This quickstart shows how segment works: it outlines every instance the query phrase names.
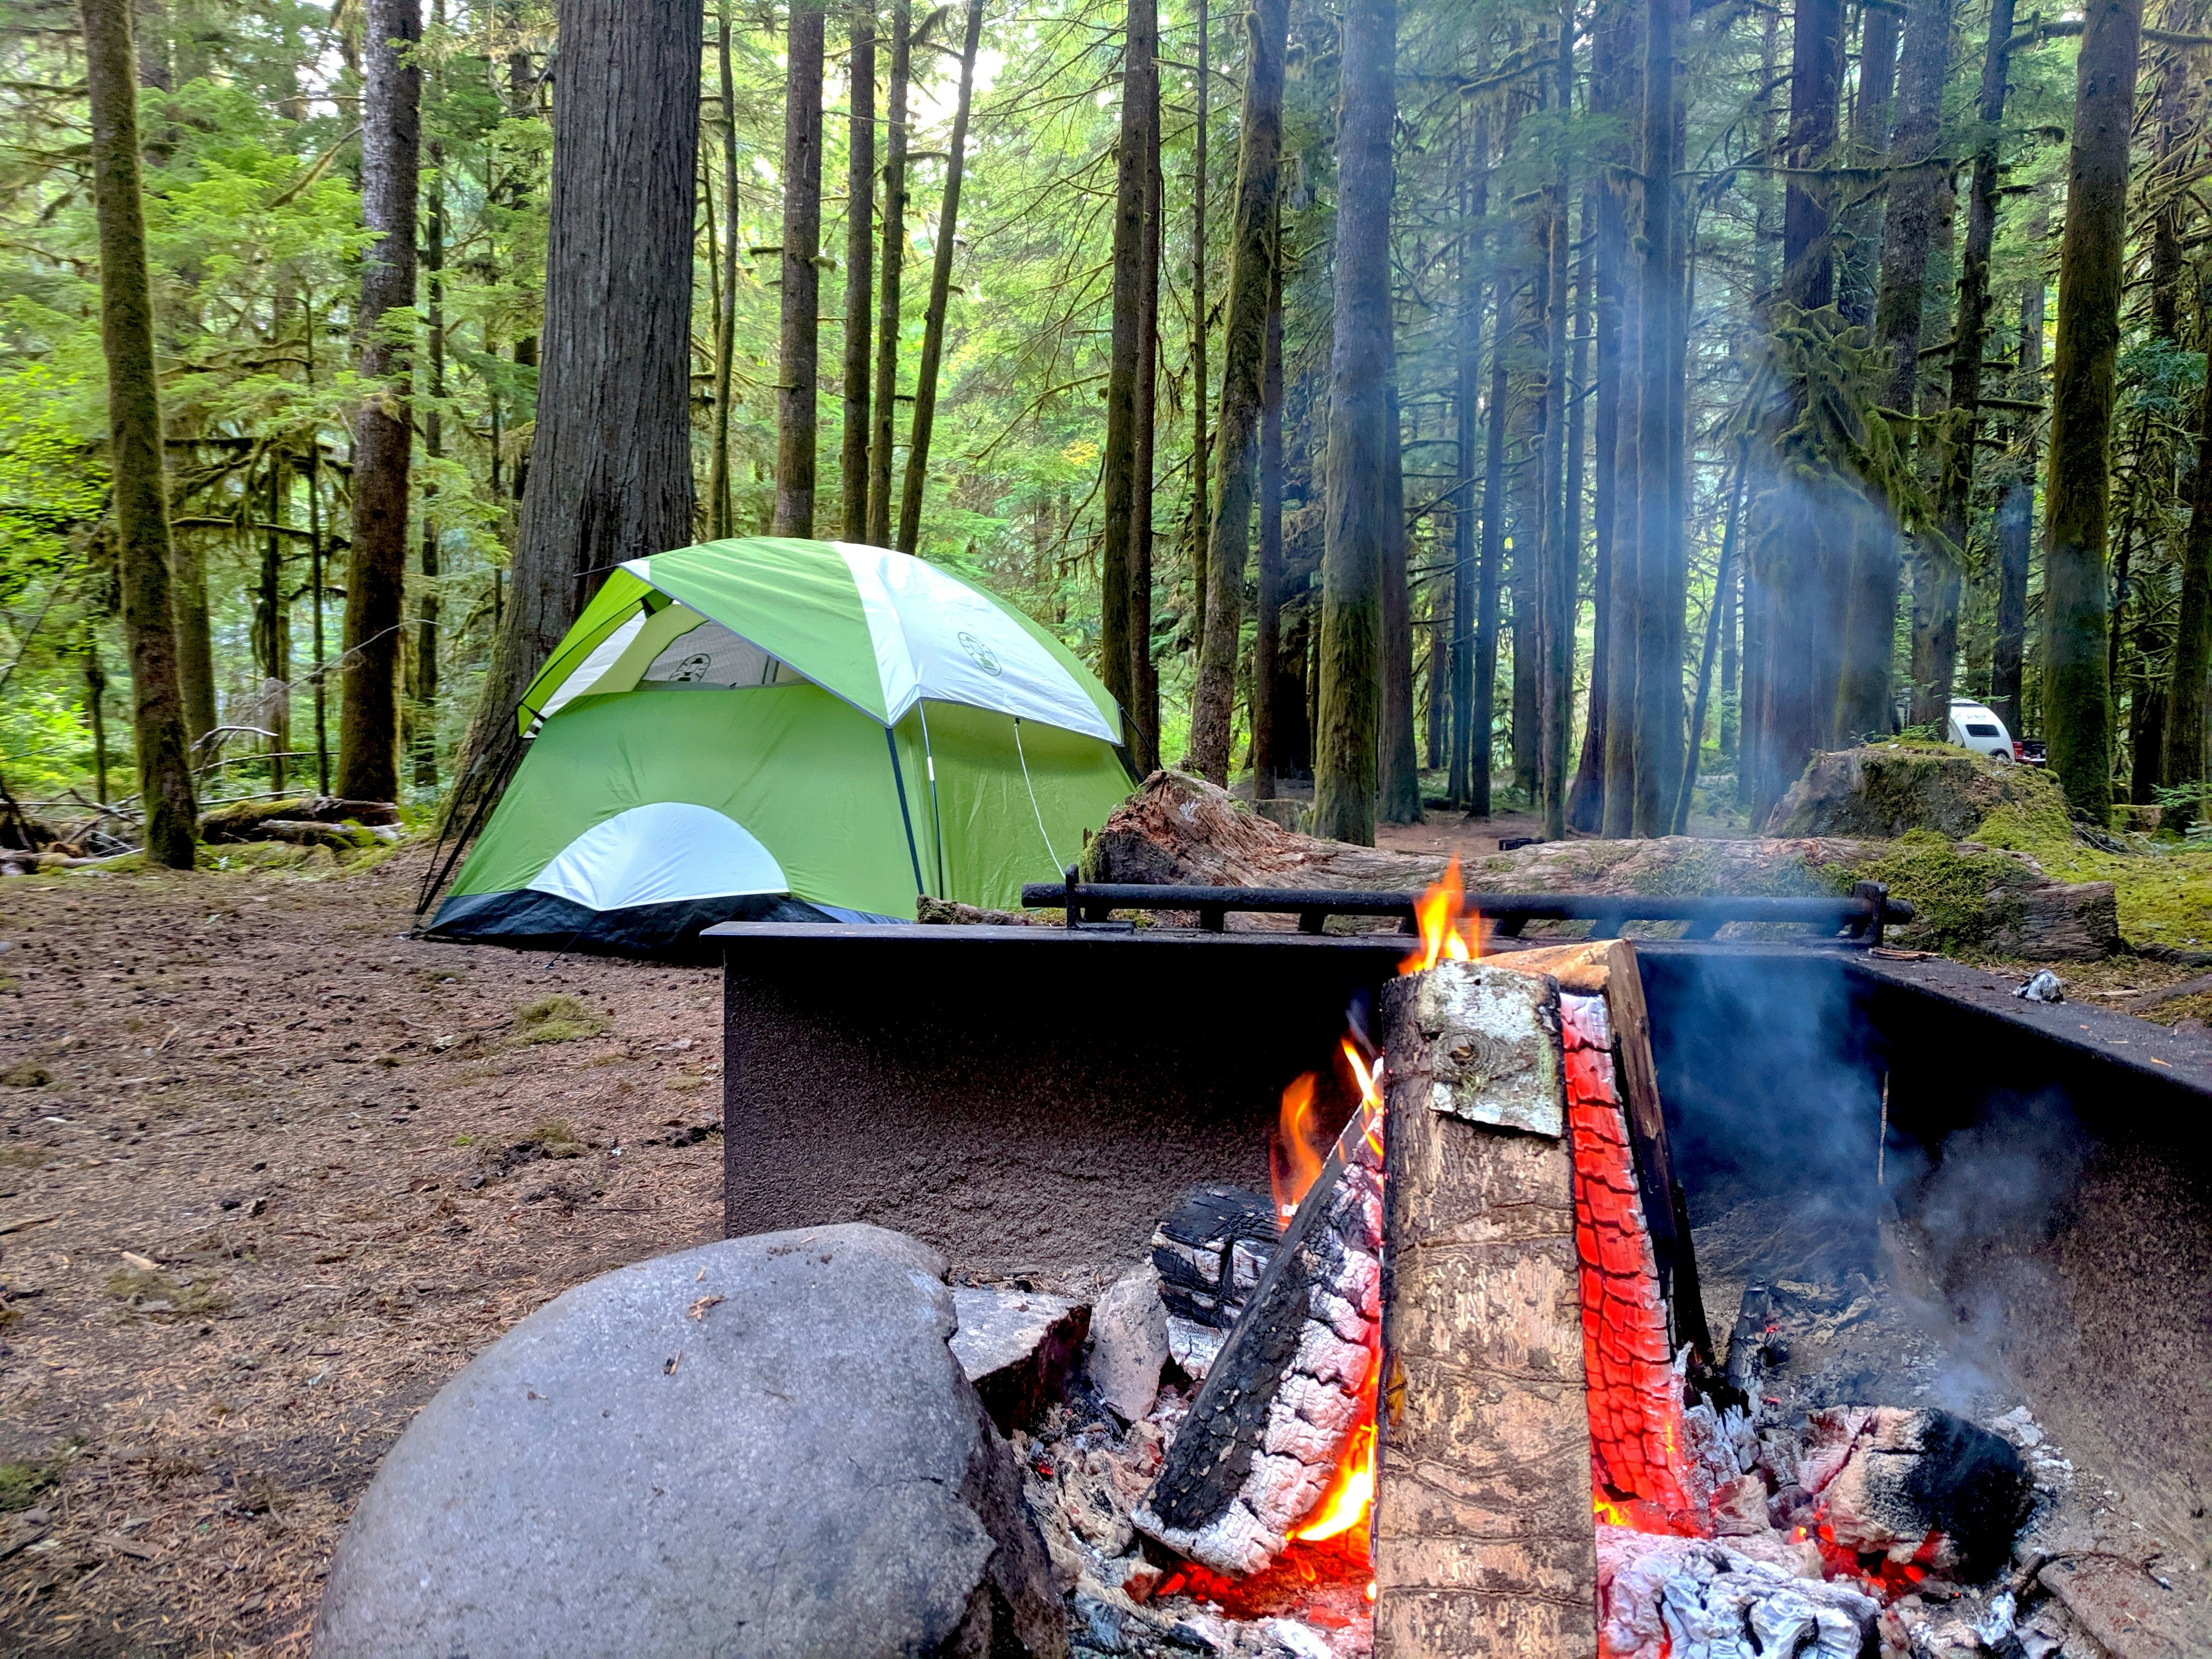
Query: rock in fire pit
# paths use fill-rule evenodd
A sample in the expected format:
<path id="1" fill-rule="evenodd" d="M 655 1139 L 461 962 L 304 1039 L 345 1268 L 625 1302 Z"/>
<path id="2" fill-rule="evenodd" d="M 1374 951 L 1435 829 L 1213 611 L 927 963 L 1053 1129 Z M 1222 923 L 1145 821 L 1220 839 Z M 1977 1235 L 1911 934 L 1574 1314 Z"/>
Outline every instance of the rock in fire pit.
<path id="1" fill-rule="evenodd" d="M 946 1345 L 956 1316 L 938 1254 L 902 1234 L 850 1224 L 715 1243 L 608 1273 L 571 1290 L 507 1333 L 439 1393 L 392 1452 L 356 1513 L 331 1569 L 314 1638 L 321 1659 L 394 1653 L 513 1655 L 618 1651 L 631 1655 L 1065 1656 L 1066 1629 L 1042 1541 L 1023 1503 L 1019 1469 Z"/>

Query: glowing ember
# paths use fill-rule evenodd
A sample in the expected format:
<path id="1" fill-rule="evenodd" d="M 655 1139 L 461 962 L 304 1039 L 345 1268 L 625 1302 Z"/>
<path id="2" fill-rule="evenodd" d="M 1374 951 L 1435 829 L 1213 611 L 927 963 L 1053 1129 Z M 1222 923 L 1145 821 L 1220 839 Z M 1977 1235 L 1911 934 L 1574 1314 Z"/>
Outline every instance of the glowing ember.
<path id="1" fill-rule="evenodd" d="M 1300 1202 L 1322 1173 L 1325 1150 L 1315 1124 L 1314 1106 L 1317 1079 L 1310 1072 L 1294 1079 L 1282 1092 L 1279 1127 L 1270 1143 L 1269 1156 L 1271 1179 L 1279 1230 L 1287 1229 Z"/>
<path id="2" fill-rule="evenodd" d="M 1417 899 L 1413 908 L 1421 941 L 1420 949 L 1401 960 L 1399 975 L 1403 976 L 1431 969 L 1441 960 L 1480 960 L 1480 952 L 1475 920 L 1463 915 L 1464 892 L 1458 859 L 1454 854 L 1443 878 Z"/>

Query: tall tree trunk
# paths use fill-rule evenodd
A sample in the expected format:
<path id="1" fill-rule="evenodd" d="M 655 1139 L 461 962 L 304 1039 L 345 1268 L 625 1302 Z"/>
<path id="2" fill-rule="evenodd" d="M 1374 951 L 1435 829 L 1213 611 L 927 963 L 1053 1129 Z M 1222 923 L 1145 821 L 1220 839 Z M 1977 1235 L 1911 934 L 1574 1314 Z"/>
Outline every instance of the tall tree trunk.
<path id="1" fill-rule="evenodd" d="M 1460 171 L 1462 227 L 1457 246 L 1459 287 L 1454 398 L 1456 471 L 1455 505 L 1448 797 L 1453 807 L 1465 810 L 1472 804 L 1472 758 L 1473 675 L 1478 601 L 1476 569 L 1480 522 L 1475 490 L 1480 359 L 1481 222 L 1486 212 L 1488 120 L 1486 111 L 1476 114 Z"/>
<path id="2" fill-rule="evenodd" d="M 1379 571 L 1382 619 L 1376 812 L 1378 822 L 1412 823 L 1422 821 L 1422 805 L 1414 720 L 1412 625 L 1407 569 L 1408 536 L 1404 518 L 1402 420 L 1395 378 L 1395 340 L 1387 392 L 1390 409 L 1384 434 L 1384 540 Z"/>
<path id="3" fill-rule="evenodd" d="M 1388 524 L 1389 453 L 1397 441 L 1389 386 L 1393 355 L 1389 234 L 1394 189 L 1395 0 L 1347 0 L 1343 19 L 1339 123 L 1337 235 L 1325 498 L 1320 714 L 1316 745 L 1315 834 L 1371 846 L 1374 838 L 1381 620 L 1381 562 L 1395 546 L 1402 529 Z"/>
<path id="4" fill-rule="evenodd" d="M 1856 94 L 1850 120 L 1851 161 L 1861 167 L 1878 167 L 1888 145 L 1897 67 L 1899 16 L 1885 4 L 1862 7 L 1860 63 Z M 1884 228 L 1883 196 L 1877 188 L 1861 185 L 1862 197 L 1841 215 L 1843 255 L 1838 282 L 1837 304 L 1845 321 L 1862 327 L 1873 324 L 1880 247 Z"/>
<path id="5" fill-rule="evenodd" d="M 421 36 L 420 0 L 371 0 L 367 8 L 362 118 L 362 202 L 366 227 L 379 235 L 364 262 L 356 334 L 359 377 L 375 389 L 358 411 L 352 476 L 353 536 L 348 562 L 337 789 L 347 799 L 397 800 L 398 674 L 407 548 L 411 431 L 407 391 L 409 353 L 389 339 L 386 313 L 412 307 L 416 298 L 420 78 L 414 52 Z"/>
<path id="6" fill-rule="evenodd" d="M 845 319 L 842 382 L 843 419 L 841 450 L 842 537 L 849 543 L 865 543 L 867 538 L 871 362 L 875 170 L 875 0 L 854 0 L 849 15 L 849 97 Z M 727 63 L 727 21 L 723 28 L 724 63 Z"/>
<path id="7" fill-rule="evenodd" d="M 2161 772 L 2167 785 L 2200 784 L 2207 774 L 2207 699 L 2212 696 L 2212 384 L 2208 384 L 2200 402 L 2196 464 L 2190 483 L 2191 514 L 2184 537 L 2175 635 L 2167 696 Z M 2212 296 L 2200 277 L 2199 309 L 2212 321 Z M 2206 817 L 2206 803 L 2200 798 L 2187 807 L 2186 818 L 2194 822 Z"/>
<path id="8" fill-rule="evenodd" d="M 1663 835 L 1668 826 L 1680 744 L 1681 665 L 1667 617 L 1675 566 L 1680 562 L 1683 527 L 1679 513 L 1679 425 L 1677 335 L 1681 328 L 1681 231 L 1673 181 L 1680 163 L 1675 106 L 1676 46 L 1680 0 L 1651 0 L 1646 9 L 1642 135 L 1641 234 L 1633 267 L 1640 294 L 1635 428 L 1638 489 L 1635 602 L 1630 618 L 1615 612 L 1613 627 L 1630 626 L 1636 647 L 1634 794 L 1630 832 L 1639 836 Z"/>
<path id="9" fill-rule="evenodd" d="M 430 478 L 422 484 L 420 571 L 424 581 L 419 600 L 416 661 L 416 738 L 413 757 L 413 781 L 419 788 L 434 788 L 437 781 L 437 718 L 441 610 L 437 582 L 441 574 L 439 529 L 434 513 L 437 484 Z M 428 314 L 425 336 L 428 405 L 422 418 L 424 457 L 432 463 L 442 459 L 442 404 L 446 394 L 443 306 L 446 224 L 442 145 L 432 143 L 422 247 Z M 442 27 L 445 21 L 443 0 L 433 0 L 433 19 Z"/>
<path id="10" fill-rule="evenodd" d="M 1595 218 L 1595 193 L 1585 187 L 1583 194 L 1578 241 L 1583 249 L 1575 278 L 1569 362 L 1566 374 L 1566 451 L 1563 514 L 1565 562 L 1561 574 L 1566 601 L 1563 654 L 1566 669 L 1559 720 L 1560 766 L 1565 774 L 1567 745 L 1571 740 L 1574 658 L 1578 632 L 1581 552 L 1583 541 L 1583 505 L 1586 479 L 1587 419 L 1583 388 L 1587 386 L 1593 301 L 1594 258 L 1590 245 Z M 1583 787 L 1584 769 L 1579 763 L 1565 792 L 1561 835 L 1573 824 L 1572 813 L 1577 788 Z M 1598 647 L 1593 643 L 1593 678 Z M 1592 787 L 1597 781 L 1594 771 L 1589 775 Z"/>
<path id="11" fill-rule="evenodd" d="M 1785 483 L 1772 443 L 1799 412 L 1786 404 L 1770 414 L 1766 433 L 1754 458 L 1754 511 L 1747 524 L 1747 635 L 1756 637 L 1758 675 L 1745 685 L 1750 769 L 1748 800 L 1753 821 L 1758 822 L 1833 732 L 1841 665 L 1837 623 L 1844 612 L 1845 552 L 1834 543 L 1850 528 L 1831 499 L 1821 502 L 1824 534 L 1809 533 L 1802 499 L 1784 500 Z M 1791 169 L 1784 195 L 1781 301 L 1799 313 L 1830 305 L 1835 294 L 1830 230 L 1832 192 L 1819 173 L 1835 142 L 1842 59 L 1842 21 L 1839 0 L 1797 0 L 1793 40 L 1790 117 L 1784 160 Z"/>
<path id="12" fill-rule="evenodd" d="M 611 569 L 625 561 L 686 544 L 696 513 L 689 398 L 702 8 L 700 0 L 641 8 L 615 0 L 561 0 L 557 21 L 563 45 L 555 126 L 542 351 L 534 437 L 507 599 L 458 778 L 456 809 L 501 770 L 516 739 L 515 708 L 530 682 Z"/>
<path id="13" fill-rule="evenodd" d="M 1947 568 L 1931 586 L 1927 680 L 1932 684 L 1931 702 L 1940 699 L 1944 718 L 1955 676 L 1960 586 L 1960 566 L 1967 544 L 1984 360 L 1990 307 L 1990 267 L 1996 223 L 1999 135 L 2006 97 L 2009 43 L 2014 11 L 2014 0 L 1993 0 L 1977 108 L 1981 128 L 1972 165 L 1966 238 L 1960 264 L 1948 390 L 1950 420 L 1942 449 L 1937 517 L 1942 535 L 1948 548 Z"/>
<path id="14" fill-rule="evenodd" d="M 1141 776 L 1160 765 L 1158 674 L 1152 650 L 1153 580 L 1153 527 L 1159 349 L 1158 307 L 1164 187 L 1160 157 L 1161 112 L 1155 12 L 1151 58 L 1140 66 L 1146 118 L 1144 218 L 1139 265 L 1138 358 L 1132 467 L 1140 494 L 1132 518 L 1129 563 L 1131 676 L 1134 699 L 1132 754 Z M 1279 512 L 1279 479 L 1276 499 Z"/>
<path id="15" fill-rule="evenodd" d="M 897 546 L 910 554 L 917 550 L 951 289 L 951 269 L 957 246 L 957 213 L 964 170 L 964 151 L 971 109 L 974 74 L 982 17 L 982 0 L 969 0 L 961 59 L 957 96 L 940 214 L 933 240 L 933 275 L 925 316 L 925 331 L 918 371 L 911 441 L 904 475 Z"/>
<path id="16" fill-rule="evenodd" d="M 1511 746 L 1515 786 L 1531 807 L 1538 807 L 1540 787 L 1541 708 L 1538 681 L 1541 652 L 1540 582 L 1543 526 L 1541 457 L 1544 450 L 1544 392 L 1540 369 L 1545 359 L 1546 311 L 1548 296 L 1548 262 L 1540 211 L 1523 222 L 1525 280 L 1516 291 L 1516 307 L 1507 349 L 1512 372 L 1512 395 L 1508 406 L 1508 434 L 1512 450 L 1508 472 L 1508 501 L 1511 549 L 1509 573 L 1512 606 Z"/>
<path id="17" fill-rule="evenodd" d="M 1562 839 L 1565 834 L 1575 637 L 1577 546 L 1569 528 L 1565 483 L 1567 432 L 1567 356 L 1571 253 L 1571 178 L 1567 147 L 1562 143 L 1543 206 L 1547 262 L 1546 342 L 1541 475 L 1539 659 L 1540 793 L 1547 838 Z M 1572 115 L 1575 15 L 1571 0 L 1559 27 L 1554 102 L 1563 122 Z"/>
<path id="18" fill-rule="evenodd" d="M 1207 487 L 1211 453 L 1208 438 L 1208 411 L 1212 389 L 1208 368 L 1207 239 L 1208 146 L 1210 123 L 1210 0 L 1199 0 L 1196 15 L 1195 119 L 1194 135 L 1192 297 L 1192 409 L 1194 435 L 1191 458 L 1192 537 L 1192 633 L 1194 651 L 1201 647 L 1209 588 L 1207 574 L 1210 519 Z"/>
<path id="19" fill-rule="evenodd" d="M 1991 678 L 1991 706 L 2016 738 L 2026 734 L 2022 676 L 2027 626 L 2027 593 L 2032 548 L 2035 464 L 2033 427 L 2024 421 L 2014 427 L 2014 446 L 2022 453 L 2011 463 L 2016 469 L 2003 486 L 1996 516 L 1998 585 Z M 2045 286 L 2039 274 L 2021 291 L 2017 398 L 2033 398 L 2040 391 L 2041 344 L 2045 318 Z"/>
<path id="20" fill-rule="evenodd" d="M 156 862 L 179 870 L 193 866 L 197 817 L 170 600 L 170 534 L 163 470 L 165 446 L 155 363 L 142 199 L 131 0 L 82 0 L 100 266 L 101 329 L 108 378 L 109 454 L 118 574 L 132 686 L 135 739 L 146 853 Z"/>
<path id="21" fill-rule="evenodd" d="M 781 260 L 777 452 L 772 535 L 811 537 L 815 513 L 823 93 L 826 0 L 791 0 L 787 19 L 784 137 L 781 173 L 784 192 Z"/>
<path id="22" fill-rule="evenodd" d="M 866 542 L 877 547 L 891 545 L 891 483 L 894 474 L 896 396 L 902 314 L 902 288 L 907 245 L 906 159 L 909 147 L 908 113 L 912 29 L 910 0 L 891 0 L 891 47 L 887 93 L 885 156 L 884 173 L 882 267 L 879 283 Z"/>
<path id="23" fill-rule="evenodd" d="M 1282 687 L 1280 611 L 1283 602 L 1282 502 L 1284 471 L 1282 331 L 1284 279 L 1279 191 L 1275 221 L 1270 227 L 1269 295 L 1264 345 L 1258 471 L 1259 528 L 1252 708 L 1251 765 L 1255 800 L 1271 798 L 1278 793 L 1279 713 Z"/>
<path id="24" fill-rule="evenodd" d="M 1588 832 L 1600 830 L 1604 817 L 1614 653 L 1612 625 L 1620 521 L 1619 465 L 1624 365 L 1622 356 L 1622 283 L 1628 242 L 1623 179 L 1629 155 L 1620 138 L 1608 138 L 1595 160 L 1600 164 L 1587 192 L 1585 211 L 1590 231 L 1595 326 L 1593 550 L 1593 646 L 1582 756 L 1567 808 L 1571 827 Z M 1592 113 L 1613 117 L 1618 126 L 1637 39 L 1634 13 L 1625 0 L 1610 0 L 1600 11 L 1593 33 L 1589 99 Z"/>
<path id="25" fill-rule="evenodd" d="M 1135 703 L 1134 642 L 1131 611 L 1134 589 L 1130 565 L 1136 518 L 1149 512 L 1149 480 L 1139 481 L 1134 467 L 1137 441 L 1136 391 L 1141 367 L 1139 347 L 1146 185 L 1146 106 L 1137 60 L 1141 53 L 1158 58 L 1156 0 L 1130 0 L 1126 21 L 1112 240 L 1112 310 L 1104 445 L 1101 455 L 1100 679 L 1124 710 Z"/>
<path id="26" fill-rule="evenodd" d="M 1642 287 L 1632 232 L 1630 181 L 1639 165 L 1638 118 L 1643 100 L 1644 5 L 1625 7 L 1615 73 L 1619 89 L 1613 102 L 1623 132 L 1621 167 L 1614 171 L 1607 213 L 1619 213 L 1618 227 L 1601 224 L 1600 247 L 1616 236 L 1620 251 L 1615 349 L 1618 355 L 1613 524 L 1609 553 L 1606 747 L 1600 831 L 1608 838 L 1624 838 L 1632 830 L 1638 736 L 1637 699 L 1639 641 L 1637 621 L 1644 605 L 1640 585 L 1638 446 L 1641 385 Z"/>
<path id="27" fill-rule="evenodd" d="M 1197 772 L 1224 786 L 1231 757 L 1233 707 L 1263 392 L 1275 211 L 1279 188 L 1285 53 L 1287 46 L 1288 0 L 1253 0 L 1241 118 L 1237 184 L 1231 224 L 1230 290 L 1224 325 L 1220 416 L 1216 439 L 1205 619 L 1192 725 L 1191 749 Z"/>
<path id="28" fill-rule="evenodd" d="M 2119 331 L 2130 129 L 2142 21 L 2142 0 L 2090 0 L 2081 46 L 2060 266 L 2058 310 L 2052 378 L 2050 464 L 2045 492 L 2044 704 L 2049 762 L 2073 805 L 2101 825 L 2111 804 L 2112 765 L 2110 693 L 2106 649 L 2109 622 L 2106 556 L 2110 436 Z"/>
<path id="29" fill-rule="evenodd" d="M 1929 258 L 1938 225 L 1950 213 L 1950 163 L 1934 160 L 1941 137 L 1941 101 L 1948 67 L 1950 0 L 1912 0 L 1905 32 L 1899 113 L 1888 147 L 1889 190 L 1874 331 L 1890 363 L 1883 402 L 1905 416 L 1916 413 L 1919 385 L 1918 358 Z M 1879 515 L 1862 515 L 1848 581 L 1842 672 L 1836 712 L 1836 733 L 1844 740 L 1887 729 L 1890 722 L 1893 658 L 1900 568 L 1896 532 Z M 1915 550 L 1915 603 L 1923 609 L 1947 567 L 1943 551 L 1923 545 Z M 1925 690 L 1915 685 L 1911 719 L 1924 721 Z"/>
<path id="30" fill-rule="evenodd" d="M 718 286 L 709 487 L 710 535 L 718 539 L 736 536 L 730 460 L 730 425 L 733 412 L 735 308 L 742 216 L 736 135 L 729 0 L 720 0 L 717 36 L 717 70 L 721 112 L 718 126 L 721 148 L 724 213 L 727 223 Z M 861 273 L 860 398 L 862 414 L 860 438 L 863 464 L 866 454 L 867 251 L 869 194 L 865 182 L 854 199 L 860 203 L 860 256 L 856 267 Z M 857 112 L 872 99 L 872 70 L 866 78 L 856 78 L 852 94 Z M 856 150 L 872 143 L 872 118 L 862 121 L 857 114 L 854 142 Z M 850 446 L 851 351 L 848 347 L 848 453 Z M 848 508 L 848 537 L 860 539 L 852 526 Z M 861 48 L 854 46 L 856 77 Z M 848 501 L 854 485 L 847 482 Z"/>

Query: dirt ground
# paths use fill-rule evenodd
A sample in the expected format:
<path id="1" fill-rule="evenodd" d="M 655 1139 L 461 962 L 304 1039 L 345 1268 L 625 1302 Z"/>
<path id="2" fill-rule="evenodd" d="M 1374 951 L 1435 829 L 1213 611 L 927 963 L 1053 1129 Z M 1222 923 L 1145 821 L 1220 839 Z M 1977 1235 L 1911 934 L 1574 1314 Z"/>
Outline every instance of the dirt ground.
<path id="1" fill-rule="evenodd" d="M 335 878 L 213 872 L 17 878 L 0 887 L 0 1651 L 106 1655 L 303 1652 L 326 1565 L 352 1504 L 413 1413 L 474 1353 L 548 1298 L 599 1271 L 720 1236 L 719 988 L 714 972 L 405 940 L 421 854 L 404 853 L 373 870 Z"/>

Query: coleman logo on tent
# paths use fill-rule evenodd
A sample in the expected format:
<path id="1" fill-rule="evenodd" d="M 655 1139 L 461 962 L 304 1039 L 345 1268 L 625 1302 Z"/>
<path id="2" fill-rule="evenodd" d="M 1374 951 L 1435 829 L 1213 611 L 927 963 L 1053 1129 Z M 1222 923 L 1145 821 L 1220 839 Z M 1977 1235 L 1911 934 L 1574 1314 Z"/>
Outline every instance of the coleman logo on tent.
<path id="1" fill-rule="evenodd" d="M 980 639 L 971 632 L 962 630 L 956 636 L 959 645 L 982 671 L 994 678 L 1002 674 L 1001 665 L 994 653 Z"/>

